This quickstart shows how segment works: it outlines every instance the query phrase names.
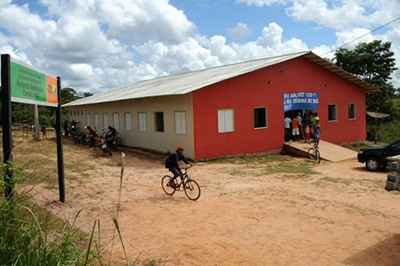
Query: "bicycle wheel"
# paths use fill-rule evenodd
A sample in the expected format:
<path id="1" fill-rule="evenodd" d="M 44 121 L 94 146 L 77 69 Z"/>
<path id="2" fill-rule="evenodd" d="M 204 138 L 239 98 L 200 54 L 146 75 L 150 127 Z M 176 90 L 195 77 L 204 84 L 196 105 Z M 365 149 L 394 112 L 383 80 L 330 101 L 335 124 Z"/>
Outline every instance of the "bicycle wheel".
<path id="1" fill-rule="evenodd" d="M 172 196 L 175 192 L 176 190 L 174 186 L 171 186 L 172 182 L 174 182 L 172 177 L 168 176 L 164 176 L 161 181 L 161 185 L 163 190 L 167 195 Z"/>
<path id="2" fill-rule="evenodd" d="M 200 187 L 198 183 L 195 180 L 189 179 L 184 183 L 184 191 L 189 200 L 195 201 L 200 198 L 201 192 Z"/>
<path id="3" fill-rule="evenodd" d="M 313 148 L 309 148 L 307 152 L 308 156 L 309 159 L 314 160 L 315 160 L 315 149 Z"/>
<path id="4" fill-rule="evenodd" d="M 315 153 L 314 158 L 315 156 L 315 161 L 318 163 L 320 163 L 321 160 L 320 155 L 320 151 L 317 149 L 315 149 Z"/>

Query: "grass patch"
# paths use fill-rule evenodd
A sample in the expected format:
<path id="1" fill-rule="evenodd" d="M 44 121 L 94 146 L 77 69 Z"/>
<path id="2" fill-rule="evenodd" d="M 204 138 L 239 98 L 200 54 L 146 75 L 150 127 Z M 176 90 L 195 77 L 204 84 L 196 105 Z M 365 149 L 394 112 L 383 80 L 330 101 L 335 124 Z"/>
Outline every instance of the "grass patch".
<path id="1" fill-rule="evenodd" d="M 6 201 L 0 198 L 0 257 L 1 265 L 14 265 L 18 266 L 39 265 L 53 265 L 68 266 L 87 265 L 84 261 L 85 253 L 82 248 L 84 244 L 85 235 L 78 230 L 74 229 L 72 224 L 65 223 L 44 209 L 37 206 L 15 195 L 13 201 Z M 94 255 L 91 251 L 89 257 L 91 261 Z"/>
<path id="2" fill-rule="evenodd" d="M 318 185 L 323 184 L 329 183 L 334 184 L 342 184 L 347 186 L 352 184 L 356 182 L 356 180 L 341 178 L 339 178 L 326 176 L 324 177 L 323 177 L 314 182 L 314 184 Z"/>
<path id="3" fill-rule="evenodd" d="M 270 155 L 250 156 L 241 156 L 237 157 L 221 158 L 215 159 L 208 161 L 211 163 L 223 163 L 242 164 L 261 164 L 280 161 L 287 161 L 291 160 L 291 157 L 283 155 L 275 154 L 268 154 Z"/>
<path id="4" fill-rule="evenodd" d="M 23 183 L 29 185 L 44 184 L 46 188 L 52 189 L 56 189 L 58 185 L 57 180 L 57 157 L 56 142 L 52 139 L 39 141 L 35 141 L 30 138 L 23 138 L 17 135 L 14 139 L 14 159 L 16 167 L 22 170 L 24 177 Z M 89 173 L 93 168 L 94 161 L 85 154 L 84 153 L 80 154 L 80 146 L 68 145 L 64 145 L 64 164 L 65 174 L 69 180 L 81 181 L 90 177 Z M 2 157 L 1 146 L 0 148 L 0 157 Z M 78 156 L 69 156 L 70 154 L 76 155 Z M 89 158 L 81 158 L 85 156 Z"/>
<path id="5" fill-rule="evenodd" d="M 376 144 L 372 142 L 366 141 L 368 142 L 358 142 L 350 144 L 348 144 L 342 145 L 346 148 L 351 149 L 357 152 L 361 150 L 362 149 L 372 148 L 374 147 L 386 145 L 386 143 L 381 142 Z"/>
<path id="6" fill-rule="evenodd" d="M 251 156 L 244 156 L 232 158 L 228 158 L 218 159 L 211 161 L 214 163 L 223 163 L 227 164 L 240 165 L 240 168 L 234 167 L 231 169 L 230 174 L 234 176 L 262 176 L 280 173 L 293 174 L 301 174 L 306 175 L 317 174 L 312 168 L 316 165 L 312 162 L 307 160 L 295 158 L 289 156 L 283 155 L 279 155 L 273 154 L 275 155 Z"/>

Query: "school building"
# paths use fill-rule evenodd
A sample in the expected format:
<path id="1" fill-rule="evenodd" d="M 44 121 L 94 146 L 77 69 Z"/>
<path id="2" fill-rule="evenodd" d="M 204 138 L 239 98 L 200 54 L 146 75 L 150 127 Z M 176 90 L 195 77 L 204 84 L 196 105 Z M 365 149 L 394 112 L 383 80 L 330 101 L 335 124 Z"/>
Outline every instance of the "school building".
<path id="1" fill-rule="evenodd" d="M 163 152 L 172 151 L 178 146 L 184 147 L 187 156 L 196 160 L 235 155 L 270 152 L 280 150 L 284 143 L 284 117 L 286 112 L 313 110 L 319 112 L 321 128 L 321 139 L 337 144 L 348 143 L 365 140 L 366 136 L 366 94 L 376 91 L 376 88 L 311 52 L 296 53 L 266 58 L 141 81 L 126 87 L 96 94 L 64 105 L 69 110 L 70 118 L 81 122 L 81 125 L 92 125 L 99 131 L 111 125 L 119 131 L 124 145 Z"/>

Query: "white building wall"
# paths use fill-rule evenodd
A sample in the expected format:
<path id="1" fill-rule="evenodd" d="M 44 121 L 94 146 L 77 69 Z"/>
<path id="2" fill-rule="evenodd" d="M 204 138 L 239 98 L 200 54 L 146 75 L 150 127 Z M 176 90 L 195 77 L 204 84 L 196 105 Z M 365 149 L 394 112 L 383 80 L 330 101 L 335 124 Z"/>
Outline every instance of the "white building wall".
<path id="1" fill-rule="evenodd" d="M 188 157 L 193 158 L 195 153 L 194 148 L 193 115 L 192 94 L 187 95 L 156 97 L 107 103 L 69 107 L 70 112 L 76 111 L 85 113 L 97 114 L 101 127 L 97 128 L 98 133 L 109 126 L 114 124 L 115 113 L 118 113 L 119 121 L 119 129 L 117 129 L 121 136 L 123 145 L 148 149 L 161 152 L 174 151 L 177 146 L 181 146 L 185 149 L 185 153 Z M 164 132 L 157 132 L 155 129 L 155 112 L 164 112 Z M 176 116 L 176 112 L 184 112 L 186 115 L 179 115 L 186 118 L 186 123 L 179 121 L 179 129 L 177 134 Z M 139 122 L 139 116 L 146 117 L 145 125 L 147 130 L 141 132 Z M 126 116 L 131 117 L 131 130 L 127 129 L 126 120 Z M 86 125 L 86 119 L 79 119 L 82 128 Z M 182 135 L 182 124 L 186 125 L 186 132 Z M 106 117 L 109 124 L 104 124 L 104 114 Z"/>

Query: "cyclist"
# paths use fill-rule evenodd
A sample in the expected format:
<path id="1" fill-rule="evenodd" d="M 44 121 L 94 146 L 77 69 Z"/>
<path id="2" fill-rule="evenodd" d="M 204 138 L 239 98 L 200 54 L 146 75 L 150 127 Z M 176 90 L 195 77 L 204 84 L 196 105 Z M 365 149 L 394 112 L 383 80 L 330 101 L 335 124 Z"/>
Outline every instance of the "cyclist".
<path id="1" fill-rule="evenodd" d="M 319 146 L 321 131 L 320 133 L 321 128 L 320 130 L 320 124 L 318 123 L 315 128 L 313 134 L 314 139 L 317 147 Z"/>
<path id="2" fill-rule="evenodd" d="M 112 155 L 112 150 L 113 144 L 117 135 L 117 133 L 116 129 L 111 126 L 108 126 L 108 130 L 105 135 L 105 142 L 107 146 L 108 152 L 109 150 L 109 155 Z"/>
<path id="3" fill-rule="evenodd" d="M 177 147 L 176 152 L 169 155 L 165 161 L 165 166 L 174 176 L 172 181 L 175 182 L 175 181 L 178 176 L 182 176 L 183 173 L 182 172 L 180 167 L 179 166 L 179 162 L 182 161 L 186 164 L 190 165 L 189 161 L 185 158 L 183 153 L 184 151 L 185 150 L 181 147 Z"/>
<path id="4" fill-rule="evenodd" d="M 89 147 L 91 147 L 95 146 L 96 140 L 98 136 L 96 130 L 91 127 L 92 126 L 87 126 L 87 131 L 89 143 Z"/>

